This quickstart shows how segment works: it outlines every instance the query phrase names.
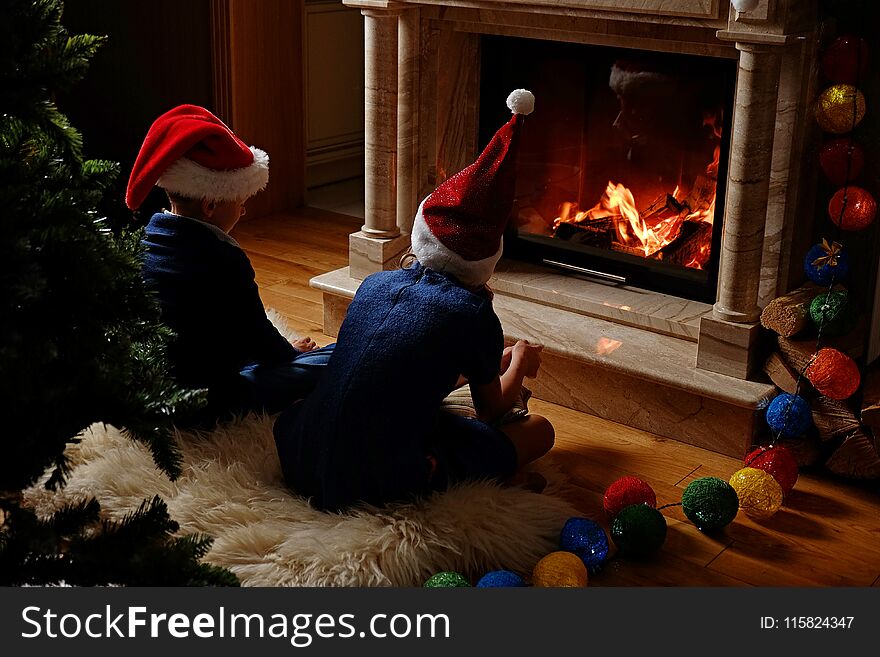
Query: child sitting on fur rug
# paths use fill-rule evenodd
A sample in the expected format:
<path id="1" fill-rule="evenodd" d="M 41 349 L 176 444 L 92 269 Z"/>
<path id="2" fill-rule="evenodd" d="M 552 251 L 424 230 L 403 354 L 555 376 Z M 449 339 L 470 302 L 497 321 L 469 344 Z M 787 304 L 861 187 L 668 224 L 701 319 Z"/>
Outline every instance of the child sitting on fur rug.
<path id="1" fill-rule="evenodd" d="M 547 453 L 554 443 L 554 428 L 545 418 L 535 415 L 498 426 L 497 422 L 521 398 L 523 378 L 537 376 L 541 347 L 521 341 L 504 351 L 502 326 L 492 307 L 492 296 L 486 285 L 502 252 L 501 239 L 513 205 L 516 148 L 524 116 L 533 109 L 534 98 L 529 91 L 517 90 L 507 100 L 514 117 L 500 128 L 476 162 L 443 183 L 421 203 L 412 232 L 413 263 L 399 270 L 376 273 L 364 279 L 349 308 L 325 375 L 312 394 L 280 415 L 273 430 L 286 483 L 320 509 L 338 511 L 363 501 L 377 506 L 445 488 L 457 482 L 481 479 L 510 480 L 521 467 Z M 469 384 L 478 418 L 473 419 L 440 410 L 442 401 L 464 377 Z M 383 398 L 395 400 L 393 406 L 379 406 L 374 402 L 380 390 Z"/>
<path id="2" fill-rule="evenodd" d="M 311 391 L 326 367 L 333 347 L 318 348 L 308 337 L 288 342 L 268 319 L 255 280 L 255 273 L 246 254 L 229 233 L 245 213 L 244 202 L 266 186 L 268 179 L 268 156 L 264 151 L 244 144 L 220 119 L 202 107 L 184 104 L 163 114 L 150 127 L 132 170 L 126 194 L 127 206 L 136 211 L 154 184 L 166 190 L 171 210 L 152 215 L 144 236 L 143 276 L 158 295 L 162 319 L 176 334 L 169 353 L 177 381 L 185 387 L 208 389 L 208 407 L 198 421 L 204 424 L 253 411 L 279 412 Z"/>

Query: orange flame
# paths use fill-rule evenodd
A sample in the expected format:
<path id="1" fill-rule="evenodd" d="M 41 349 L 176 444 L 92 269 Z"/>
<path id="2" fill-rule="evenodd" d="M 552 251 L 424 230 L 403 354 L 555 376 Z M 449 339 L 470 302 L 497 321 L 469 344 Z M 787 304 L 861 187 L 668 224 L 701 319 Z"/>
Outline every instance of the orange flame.
<path id="1" fill-rule="evenodd" d="M 690 193 L 684 198 L 679 198 L 680 191 L 678 185 L 669 196 L 674 202 L 674 210 L 671 215 L 648 224 L 639 212 L 632 191 L 623 185 L 609 181 L 598 203 L 587 211 L 578 211 L 577 204 L 572 202 L 563 202 L 553 223 L 554 232 L 563 223 L 577 224 L 610 221 L 616 242 L 621 245 L 642 251 L 645 257 L 651 257 L 678 237 L 685 222 L 705 222 L 712 226 L 714 219 L 717 179 L 720 160 L 720 144 L 715 147 L 712 161 L 706 167 L 704 176 L 699 177 Z M 698 253 L 685 266 L 698 269 L 708 260 L 711 243 L 711 230 L 699 246 Z M 708 113 L 704 116 L 703 125 L 710 127 L 716 138 L 721 138 L 721 115 L 714 113 Z M 666 212 L 659 215 L 655 212 L 653 216 L 663 216 Z"/>

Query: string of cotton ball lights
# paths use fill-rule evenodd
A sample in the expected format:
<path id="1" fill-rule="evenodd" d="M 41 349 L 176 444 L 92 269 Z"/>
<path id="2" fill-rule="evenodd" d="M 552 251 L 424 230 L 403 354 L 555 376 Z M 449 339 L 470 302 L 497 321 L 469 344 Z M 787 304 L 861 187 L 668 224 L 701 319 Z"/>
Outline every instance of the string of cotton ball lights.
<path id="1" fill-rule="evenodd" d="M 845 136 L 828 140 L 819 151 L 820 167 L 829 182 L 841 188 L 832 196 L 828 206 L 829 217 L 836 228 L 834 239 L 830 242 L 826 239 L 810 248 L 804 259 L 804 272 L 812 282 L 828 288 L 813 299 L 809 308 L 809 314 L 816 331 L 816 350 L 798 374 L 794 393 L 780 393 L 767 407 L 765 417 L 773 435 L 769 446 L 751 452 L 744 461 L 745 467 L 732 476 L 730 482 L 740 498 L 740 508 L 749 515 L 758 519 L 770 517 L 779 509 L 797 477 L 797 466 L 793 456 L 777 444 L 781 438 L 791 439 L 803 436 L 812 424 L 811 410 L 808 402 L 800 393 L 803 379 L 807 379 L 818 393 L 836 400 L 846 399 L 856 392 L 860 384 L 860 372 L 854 360 L 837 349 L 821 346 L 823 338 L 844 335 L 853 329 L 857 320 L 855 306 L 847 290 L 835 290 L 834 286 L 846 280 L 850 270 L 849 255 L 840 240 L 841 233 L 861 230 L 872 224 L 876 215 L 876 201 L 867 190 L 852 184 L 864 166 L 864 150 L 849 134 L 862 120 L 866 111 L 865 98 L 857 85 L 867 72 L 868 48 L 863 38 L 841 35 L 824 51 L 821 61 L 821 71 L 832 84 L 819 95 L 815 115 L 818 123 L 825 132 Z"/>

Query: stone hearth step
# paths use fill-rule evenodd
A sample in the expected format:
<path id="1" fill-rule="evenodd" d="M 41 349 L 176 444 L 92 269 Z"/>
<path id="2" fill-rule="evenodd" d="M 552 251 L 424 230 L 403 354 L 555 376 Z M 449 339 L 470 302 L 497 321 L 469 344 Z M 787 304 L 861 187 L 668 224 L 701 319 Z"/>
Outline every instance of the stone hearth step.
<path id="1" fill-rule="evenodd" d="M 676 440 L 741 459 L 762 425 L 761 412 L 777 391 L 772 384 L 746 381 L 696 368 L 696 343 L 682 339 L 577 313 L 498 293 L 493 304 L 509 341 L 524 339 L 543 344 L 542 367 L 537 379 L 528 380 L 527 384 L 537 398 Z M 348 305 L 361 281 L 350 278 L 347 267 L 313 278 L 310 284 L 324 293 L 324 334 L 336 335 Z"/>

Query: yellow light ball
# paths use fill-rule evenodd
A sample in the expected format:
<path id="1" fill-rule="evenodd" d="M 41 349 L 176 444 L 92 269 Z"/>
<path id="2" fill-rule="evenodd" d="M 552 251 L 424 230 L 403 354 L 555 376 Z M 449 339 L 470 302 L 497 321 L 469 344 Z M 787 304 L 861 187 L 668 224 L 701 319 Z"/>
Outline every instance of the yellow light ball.
<path id="1" fill-rule="evenodd" d="M 841 134 L 849 132 L 859 124 L 865 115 L 866 108 L 864 95 L 855 86 L 847 84 L 837 84 L 826 89 L 819 97 L 816 109 L 816 119 L 821 128 L 827 132 Z"/>
<path id="2" fill-rule="evenodd" d="M 567 587 L 582 588 L 588 585 L 588 572 L 582 560 L 576 554 L 565 551 L 556 551 L 548 554 L 537 563 L 532 572 L 532 585 L 536 587 L 554 588 L 559 587 Z"/>
<path id="3" fill-rule="evenodd" d="M 748 516 L 755 519 L 765 519 L 774 515 L 782 505 L 783 499 L 783 491 L 780 485 L 772 475 L 764 470 L 750 467 L 746 467 L 735 472 L 729 480 L 730 485 L 736 492 L 739 499 L 740 509 Z"/>

